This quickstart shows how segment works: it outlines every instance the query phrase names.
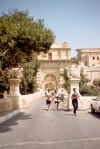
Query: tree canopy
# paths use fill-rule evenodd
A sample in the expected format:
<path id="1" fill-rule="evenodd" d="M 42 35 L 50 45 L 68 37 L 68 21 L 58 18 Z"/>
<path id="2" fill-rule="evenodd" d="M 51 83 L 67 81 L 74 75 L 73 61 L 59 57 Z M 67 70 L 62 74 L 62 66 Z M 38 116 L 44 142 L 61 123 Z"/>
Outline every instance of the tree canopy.
<path id="1" fill-rule="evenodd" d="M 10 56 L 10 58 L 9 65 L 14 64 L 14 65 L 21 61 L 21 60 L 23 57 L 23 56 L 27 57 L 27 55 L 30 56 L 33 52 L 38 53 L 42 52 L 45 53 L 50 49 L 50 47 L 54 41 L 54 35 L 52 31 L 44 26 L 44 20 L 40 20 L 34 21 L 34 19 L 33 17 L 29 17 L 28 11 L 19 11 L 16 9 L 17 10 L 12 10 L 8 11 L 8 14 L 3 13 L 1 17 L 0 18 L 0 52 L 2 53 L 6 50 L 7 50 L 7 54 L 5 59 L 3 60 L 5 61 L 9 59 Z M 27 61 L 27 58 L 26 59 Z"/>
<path id="2" fill-rule="evenodd" d="M 20 64 L 23 68 L 23 75 L 21 79 L 20 86 L 20 93 L 23 94 L 27 94 L 32 93 L 36 91 L 38 86 L 37 87 L 36 76 L 37 72 L 39 68 L 40 64 L 36 58 L 36 56 L 35 58 L 33 54 L 33 60 L 32 61 L 28 63 Z"/>
<path id="3" fill-rule="evenodd" d="M 88 84 L 90 81 L 90 79 L 88 79 L 86 73 L 85 75 L 83 69 L 81 69 L 80 74 L 80 81 L 79 86 L 80 94 L 83 96 L 94 96 L 98 95 L 99 91 L 97 88 L 99 81 L 94 80 L 93 82 L 93 86 L 91 83 L 90 85 Z"/>
<path id="4" fill-rule="evenodd" d="M 70 80 L 68 76 L 68 74 L 65 68 L 64 71 L 64 72 L 59 75 L 63 76 L 65 82 L 64 82 L 62 87 L 64 87 L 69 94 L 70 92 Z"/>
<path id="5" fill-rule="evenodd" d="M 100 91 L 100 79 L 97 79 L 97 78 L 93 80 L 93 84 L 95 88 L 99 91 Z"/>

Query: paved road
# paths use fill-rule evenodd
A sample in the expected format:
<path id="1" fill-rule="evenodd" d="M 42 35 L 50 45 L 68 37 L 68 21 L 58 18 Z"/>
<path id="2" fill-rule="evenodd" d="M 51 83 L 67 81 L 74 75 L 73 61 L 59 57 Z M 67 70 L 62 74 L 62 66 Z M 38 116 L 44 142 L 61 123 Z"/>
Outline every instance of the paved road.
<path id="1" fill-rule="evenodd" d="M 77 113 L 77 116 L 73 116 L 73 115 L 72 111 L 68 112 L 69 111 L 63 111 L 62 108 L 62 101 L 60 104 L 59 110 L 57 111 L 54 110 L 54 103 L 52 102 L 51 106 L 49 111 L 46 110 L 45 104 L 45 100 L 40 98 L 38 99 L 33 101 L 30 105 L 29 109 L 26 109 L 22 112 L 11 119 L 5 122 L 0 125 L 0 149 L 100 149 L 100 114 L 97 113 L 93 115 L 89 112 L 81 112 L 81 111 Z"/>

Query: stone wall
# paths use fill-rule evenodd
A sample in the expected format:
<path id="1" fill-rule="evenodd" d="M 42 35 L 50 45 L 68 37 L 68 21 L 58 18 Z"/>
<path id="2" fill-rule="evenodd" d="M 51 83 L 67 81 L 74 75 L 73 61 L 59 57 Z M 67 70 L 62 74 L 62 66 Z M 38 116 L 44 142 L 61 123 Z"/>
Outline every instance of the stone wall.
<path id="1" fill-rule="evenodd" d="M 13 110 L 25 108 L 29 107 L 29 103 L 34 100 L 38 98 L 40 95 L 38 92 L 37 93 L 26 95 L 20 95 L 18 98 L 18 99 L 14 96 L 15 97 L 9 98 L 4 98 L 0 99 L 0 113 L 5 112 L 9 112 Z M 18 100 L 18 101 L 17 103 L 16 100 Z"/>
<path id="2" fill-rule="evenodd" d="M 69 110 L 69 95 L 67 94 L 68 95 L 64 95 L 63 98 L 63 109 L 65 110 Z"/>
<path id="3" fill-rule="evenodd" d="M 8 112 L 13 110 L 13 103 L 12 99 L 8 98 L 4 99 L 3 97 L 1 100 L 0 98 L 0 113 L 3 112 Z"/>
<path id="4" fill-rule="evenodd" d="M 31 101 L 32 102 L 34 100 L 35 100 L 41 95 L 39 94 L 41 93 L 37 92 L 33 94 L 23 95 L 22 94 L 19 98 L 20 104 L 20 108 L 28 108 Z"/>
<path id="5" fill-rule="evenodd" d="M 97 97 L 95 96 L 81 96 L 80 99 L 82 100 L 83 104 L 83 106 L 79 101 L 79 108 L 83 110 L 87 110 L 91 108 L 91 106 L 90 106 L 93 98 Z"/>

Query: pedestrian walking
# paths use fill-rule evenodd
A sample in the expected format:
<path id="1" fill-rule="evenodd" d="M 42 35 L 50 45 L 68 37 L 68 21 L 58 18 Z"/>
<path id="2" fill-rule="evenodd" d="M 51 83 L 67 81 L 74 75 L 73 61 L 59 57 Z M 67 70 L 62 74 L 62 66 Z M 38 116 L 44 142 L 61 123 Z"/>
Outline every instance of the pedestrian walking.
<path id="1" fill-rule="evenodd" d="M 78 93 L 76 91 L 78 90 L 75 88 L 73 88 L 73 94 L 71 95 L 72 103 L 74 110 L 74 114 L 76 117 L 76 112 L 78 108 L 78 98 L 80 101 L 80 98 L 78 97 L 80 97 Z"/>
<path id="2" fill-rule="evenodd" d="M 52 94 L 50 91 L 50 90 L 49 88 L 45 94 L 46 100 L 47 112 L 49 110 L 51 102 Z"/>
<path id="3" fill-rule="evenodd" d="M 60 100 L 60 96 L 57 89 L 56 88 L 54 95 L 55 106 L 55 110 L 58 110 Z"/>

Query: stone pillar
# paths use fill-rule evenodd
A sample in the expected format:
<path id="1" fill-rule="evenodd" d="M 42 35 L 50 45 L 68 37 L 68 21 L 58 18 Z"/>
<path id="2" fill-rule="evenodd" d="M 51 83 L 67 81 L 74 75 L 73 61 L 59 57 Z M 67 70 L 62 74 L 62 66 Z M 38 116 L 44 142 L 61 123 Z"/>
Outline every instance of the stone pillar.
<path id="1" fill-rule="evenodd" d="M 20 95 L 19 88 L 20 79 L 9 79 L 10 87 L 10 91 L 9 95 L 11 96 L 16 95 Z"/>
<path id="2" fill-rule="evenodd" d="M 63 109 L 65 110 L 69 110 L 69 95 L 67 94 L 65 95 L 63 95 Z"/>
<path id="3" fill-rule="evenodd" d="M 20 109 L 22 104 L 21 103 L 21 95 L 19 91 L 19 87 L 20 79 L 9 79 L 10 87 L 10 92 L 8 96 L 10 98 L 12 98 L 13 102 L 13 110 Z"/>
<path id="4" fill-rule="evenodd" d="M 88 54 L 87 58 L 88 56 L 88 61 L 87 65 L 90 66 L 91 64 L 90 63 L 91 59 L 90 58 L 90 54 Z"/>
<path id="5" fill-rule="evenodd" d="M 43 75 L 43 73 L 41 69 L 39 69 L 37 75 L 37 82 L 38 86 L 37 91 L 41 91 L 39 90 L 42 89 L 43 85 L 42 81 Z"/>
<path id="6" fill-rule="evenodd" d="M 77 89 L 77 93 L 79 93 L 79 83 L 80 79 L 77 79 L 73 78 L 71 79 L 70 80 L 70 89 L 69 102 L 69 109 L 73 109 L 72 102 L 71 95 L 73 92 L 73 88 L 76 88 Z"/>
<path id="7" fill-rule="evenodd" d="M 70 94 L 74 93 L 73 92 L 73 88 L 76 88 L 78 93 L 79 93 L 79 85 L 80 79 L 77 79 L 74 78 L 70 79 Z"/>

